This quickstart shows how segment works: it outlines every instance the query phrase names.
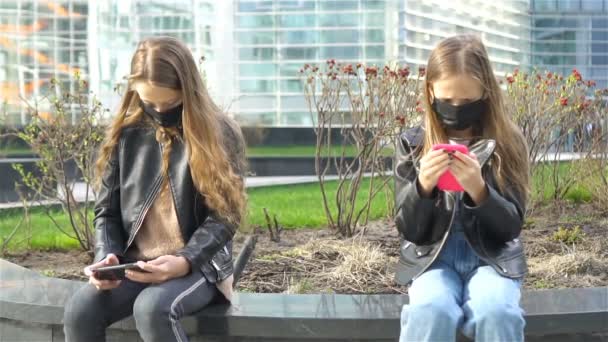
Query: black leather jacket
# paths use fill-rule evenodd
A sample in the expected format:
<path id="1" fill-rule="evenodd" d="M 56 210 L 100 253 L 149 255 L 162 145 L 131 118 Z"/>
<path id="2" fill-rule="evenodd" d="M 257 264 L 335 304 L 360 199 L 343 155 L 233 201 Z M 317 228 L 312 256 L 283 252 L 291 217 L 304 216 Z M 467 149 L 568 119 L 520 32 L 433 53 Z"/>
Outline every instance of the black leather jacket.
<path id="1" fill-rule="evenodd" d="M 491 171 L 489 167 L 495 147 L 495 141 L 488 139 L 482 139 L 473 143 L 468 149 L 475 153 L 482 167 L 482 172 L 488 192 L 488 198 L 477 207 L 468 195 L 441 191 L 436 188 L 429 198 L 421 196 L 417 184 L 419 168 L 419 153 L 423 140 L 424 130 L 420 126 L 404 132 L 400 137 L 395 158 L 395 167 L 396 225 L 403 239 L 400 250 L 400 258 L 396 270 L 396 281 L 404 285 L 409 283 L 424 272 L 437 257 L 447 240 L 455 214 L 454 205 L 456 200 L 462 201 L 461 217 L 466 238 L 478 256 L 503 276 L 511 278 L 522 278 L 528 270 L 522 244 L 519 238 L 525 211 L 524 200 L 512 187 L 504 195 L 498 191 Z"/>
<path id="2" fill-rule="evenodd" d="M 161 186 L 162 147 L 155 138 L 155 129 L 145 123 L 123 129 L 119 142 L 109 162 L 102 179 L 102 183 L 96 199 L 94 224 L 96 233 L 95 262 L 102 260 L 108 253 L 115 253 L 123 263 L 124 255 L 142 224 L 144 217 L 158 194 Z M 209 282 L 215 282 L 229 277 L 233 271 L 231 242 L 237 227 L 226 223 L 205 205 L 204 199 L 195 188 L 191 177 L 185 145 L 178 139 L 173 140 L 169 163 L 169 181 L 179 224 L 186 246 L 175 254 L 183 256 L 190 262 L 192 269 L 200 268 Z M 240 156 L 234 154 L 244 153 L 244 146 L 235 146 L 240 140 L 230 136 L 231 129 L 224 127 L 224 138 L 231 146 L 227 149 L 231 154 L 233 169 L 242 176 L 243 170 L 236 169 Z"/>

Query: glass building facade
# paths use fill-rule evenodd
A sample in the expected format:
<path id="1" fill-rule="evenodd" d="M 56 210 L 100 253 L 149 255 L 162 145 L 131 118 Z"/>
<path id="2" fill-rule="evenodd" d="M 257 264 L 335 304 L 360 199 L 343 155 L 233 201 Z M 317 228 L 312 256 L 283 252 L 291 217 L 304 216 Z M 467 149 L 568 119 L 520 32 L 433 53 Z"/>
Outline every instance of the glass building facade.
<path id="1" fill-rule="evenodd" d="M 237 0 L 234 9 L 234 30 L 237 68 L 235 109 L 240 121 L 264 125 L 312 125 L 311 117 L 303 95 L 302 83 L 299 77 L 299 71 L 305 63 L 320 64 L 331 58 L 341 61 L 361 62 L 371 64 L 383 64 L 387 56 L 387 2 L 380 0 L 354 0 L 350 1 L 314 0 L 269 0 L 265 1 Z"/>
<path id="2" fill-rule="evenodd" d="M 69 88 L 77 71 L 89 81 L 91 89 L 109 109 L 115 109 L 120 97 L 113 90 L 128 73 L 135 44 L 144 37 L 155 35 L 174 35 L 190 46 L 196 58 L 206 57 L 203 65 L 208 86 L 215 101 L 245 124 L 280 126 L 308 126 L 312 124 L 298 71 L 306 63 L 319 65 L 332 58 L 338 61 L 381 65 L 388 61 L 397 61 L 415 66 L 426 63 L 429 53 L 439 40 L 457 33 L 477 33 L 485 43 L 497 74 L 509 73 L 516 67 L 536 66 L 568 74 L 575 67 L 586 77 L 596 80 L 598 87 L 608 87 L 608 0 L 511 0 L 507 1 L 457 0 L 182 0 L 165 1 L 157 0 L 69 0 L 49 1 L 27 0 L 0 0 L 0 102 L 6 103 L 12 123 L 25 123 L 27 112 L 20 99 L 38 97 L 53 76 Z"/>
<path id="3" fill-rule="evenodd" d="M 176 37 L 188 45 L 197 59 L 205 56 L 206 60 L 215 61 L 215 49 L 213 45 L 216 40 L 214 28 L 217 19 L 215 1 L 202 1 L 198 0 L 178 1 L 114 0 L 110 1 L 90 1 L 90 16 L 91 38 L 89 43 L 91 82 L 93 92 L 99 96 L 103 104 L 110 108 L 115 108 L 120 99 L 114 90 L 117 83 L 124 83 L 123 77 L 130 73 L 130 61 L 137 43 L 145 37 L 161 35 Z M 210 67 L 206 62 L 205 67 Z"/>
<path id="4" fill-rule="evenodd" d="M 565 74 L 570 74 L 573 68 L 576 68 L 582 73 L 583 77 L 595 80 L 598 87 L 608 87 L 608 0 L 532 0 L 532 64 L 541 67 Z"/>
<path id="5" fill-rule="evenodd" d="M 75 73 L 80 72 L 84 78 L 88 76 L 88 28 L 87 24 L 88 0 L 53 1 L 21 0 L 19 1 L 0 1 L 0 110 L 6 110 L 9 115 L 6 124 L 20 124 L 26 121 L 27 109 L 22 102 L 21 98 L 34 99 L 41 95 L 41 89 L 48 88 L 50 80 L 54 78 L 68 90 L 72 85 Z"/>
<path id="6" fill-rule="evenodd" d="M 430 52 L 439 41 L 454 34 L 470 33 L 479 35 L 483 40 L 493 65 L 495 73 L 500 75 L 511 71 L 516 67 L 529 64 L 530 36 L 530 25 L 529 0 L 492 1 L 470 0 L 447 1 L 437 0 L 406 0 L 399 3 L 398 48 L 399 60 L 414 65 L 423 65 L 427 62 Z"/>
<path id="7" fill-rule="evenodd" d="M 44 87 L 53 77 L 63 83 L 66 90 L 74 86 L 74 74 L 78 71 L 83 79 L 87 79 L 91 90 L 107 108 L 114 109 L 121 98 L 114 90 L 117 84 L 124 83 L 124 77 L 129 74 L 130 60 L 137 42 L 143 38 L 156 35 L 168 35 L 181 39 L 190 47 L 197 59 L 204 56 L 208 62 L 204 63 L 207 78 L 210 84 L 222 84 L 218 78 L 220 68 L 215 61 L 225 58 L 218 50 L 231 52 L 221 48 L 222 44 L 231 42 L 218 35 L 231 36 L 223 31 L 215 30 L 221 17 L 231 17 L 231 10 L 225 6 L 228 2 L 205 0 L 179 0 L 171 1 L 115 0 L 103 1 L 81 0 L 45 1 L 31 0 L 2 0 L 0 6 L 0 102 L 6 103 L 5 109 L 9 114 L 11 124 L 23 124 L 27 122 L 26 111 L 21 98 L 34 98 L 45 94 Z M 220 16 L 219 10 L 228 11 Z M 224 93 L 220 87 L 217 92 Z"/>

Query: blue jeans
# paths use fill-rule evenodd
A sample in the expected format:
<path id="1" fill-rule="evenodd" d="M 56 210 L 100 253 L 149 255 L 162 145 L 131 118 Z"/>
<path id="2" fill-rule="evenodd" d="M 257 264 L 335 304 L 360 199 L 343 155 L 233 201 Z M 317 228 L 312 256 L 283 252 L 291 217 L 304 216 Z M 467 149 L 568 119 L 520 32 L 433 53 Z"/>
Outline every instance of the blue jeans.
<path id="1" fill-rule="evenodd" d="M 491 267 L 478 258 L 466 240 L 462 231 L 452 231 L 441 253 L 428 270 L 414 280 L 409 290 L 410 304 L 404 306 L 401 316 L 401 331 L 400 342 L 417 342 L 428 341 L 439 342 L 456 340 L 458 328 L 466 336 L 478 342 L 495 342 L 502 341 L 509 342 L 524 341 L 524 323 L 523 310 L 519 307 L 521 280 L 510 279 L 500 275 Z"/>

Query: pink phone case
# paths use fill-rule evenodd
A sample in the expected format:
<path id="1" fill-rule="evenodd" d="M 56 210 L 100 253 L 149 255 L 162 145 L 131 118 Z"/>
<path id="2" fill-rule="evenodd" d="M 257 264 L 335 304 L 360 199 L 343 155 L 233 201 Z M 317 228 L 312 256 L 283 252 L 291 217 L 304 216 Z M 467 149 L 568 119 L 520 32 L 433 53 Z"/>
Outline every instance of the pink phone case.
<path id="1" fill-rule="evenodd" d="M 438 189 L 445 191 L 449 191 L 460 192 L 465 191 L 449 170 L 442 175 L 440 177 L 437 184 Z M 437 150 L 442 149 L 449 152 L 458 151 L 464 154 L 468 154 L 469 152 L 467 146 L 458 144 L 437 144 L 432 147 L 433 150 Z"/>

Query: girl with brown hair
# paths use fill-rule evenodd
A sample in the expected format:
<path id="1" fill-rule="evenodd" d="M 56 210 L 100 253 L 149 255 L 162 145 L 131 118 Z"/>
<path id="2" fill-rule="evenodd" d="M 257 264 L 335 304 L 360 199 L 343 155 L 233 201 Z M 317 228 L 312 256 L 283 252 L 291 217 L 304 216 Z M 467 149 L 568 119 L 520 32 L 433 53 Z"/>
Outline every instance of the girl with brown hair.
<path id="1" fill-rule="evenodd" d="M 502 92 L 495 77 L 485 48 L 480 39 L 469 34 L 445 38 L 431 53 L 427 64 L 425 85 L 426 109 L 423 126 L 410 129 L 401 135 L 396 155 L 395 177 L 396 183 L 396 225 L 403 239 L 400 251 L 400 259 L 396 273 L 398 282 L 411 285 L 409 289 L 410 303 L 402 308 L 401 341 L 455 341 L 458 330 L 476 341 L 523 341 L 525 321 L 519 304 L 522 280 L 527 270 L 524 252 L 519 236 L 523 223 L 528 192 L 529 170 L 527 147 L 521 132 L 505 113 Z M 439 180 L 447 171 L 461 189 L 456 191 L 438 189 Z M 469 153 L 453 152 L 446 144 L 466 145 Z"/>
<path id="2" fill-rule="evenodd" d="M 152 37 L 139 43 L 131 62 L 131 72 L 128 78 L 128 88 L 100 151 L 97 164 L 98 186 L 94 220 L 96 239 L 94 264 L 84 269 L 90 281 L 73 295 L 65 308 L 64 329 L 67 341 L 105 341 L 105 329 L 113 323 L 131 315 L 135 318 L 137 329 L 144 341 L 188 341 L 179 319 L 193 313 L 213 302 L 230 300 L 232 287 L 232 239 L 244 215 L 246 200 L 243 177 L 244 167 L 244 142 L 239 126 L 214 104 L 207 91 L 191 53 L 183 43 L 171 37 Z M 105 280 L 95 271 L 98 267 L 136 262 L 140 270 L 127 270 L 125 279 Z"/>

